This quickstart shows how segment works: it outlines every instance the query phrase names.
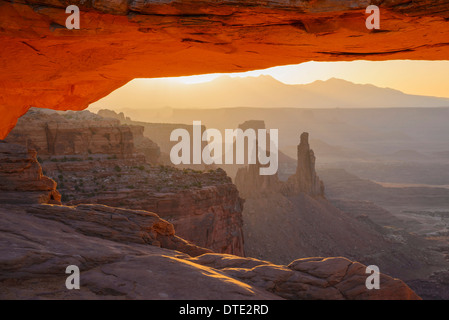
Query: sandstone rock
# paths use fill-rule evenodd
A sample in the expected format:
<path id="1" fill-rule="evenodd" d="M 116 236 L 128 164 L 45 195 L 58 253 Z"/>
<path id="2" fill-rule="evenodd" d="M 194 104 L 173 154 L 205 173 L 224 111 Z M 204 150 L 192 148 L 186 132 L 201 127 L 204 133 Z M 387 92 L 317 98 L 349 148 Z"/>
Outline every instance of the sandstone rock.
<path id="1" fill-rule="evenodd" d="M 207 249 L 196 246 L 175 235 L 175 230 L 172 224 L 162 219 L 157 215 L 150 212 L 139 210 L 132 210 L 110 207 L 102 205 L 79 205 L 74 207 L 56 206 L 30 206 L 25 208 L 26 213 L 30 213 L 34 216 L 54 221 L 58 221 L 72 227 L 76 232 L 86 235 L 123 243 L 127 243 L 148 244 L 179 251 L 194 256 L 206 253 L 212 251 Z"/>
<path id="2" fill-rule="evenodd" d="M 428 264 L 437 265 L 444 267 L 445 263 L 436 252 L 430 249 L 436 245 L 428 240 L 388 226 L 377 223 L 375 219 L 371 219 L 360 209 L 355 212 L 341 211 L 325 198 L 313 198 L 304 194 L 293 196 L 285 196 L 281 194 L 273 194 L 263 197 L 249 198 L 245 199 L 243 214 L 243 228 L 245 243 L 245 255 L 279 264 L 287 264 L 294 259 L 319 256 L 323 257 L 334 256 L 342 256 L 369 265 L 373 264 L 379 266 L 381 272 L 400 279 L 409 285 L 421 295 L 419 288 L 425 284 L 429 289 L 434 283 L 428 278 L 431 271 Z M 444 295 L 444 287 L 438 287 L 439 292 L 443 292 L 440 296 Z M 422 284 L 416 287 L 412 285 L 418 282 Z"/>
<path id="3" fill-rule="evenodd" d="M 247 198 L 262 197 L 271 194 L 295 195 L 303 193 L 313 197 L 324 197 L 324 185 L 317 175 L 315 169 L 315 157 L 313 152 L 310 148 L 308 141 L 308 133 L 304 132 L 301 136 L 300 144 L 298 145 L 297 164 L 296 173 L 288 178 L 286 182 L 279 181 L 277 174 L 269 176 L 263 176 L 259 174 L 260 162 L 243 168 L 238 169 L 235 180 L 235 182 L 243 198 Z M 265 129 L 265 125 L 258 124 Z M 248 123 L 244 125 L 248 128 Z"/>
<path id="4" fill-rule="evenodd" d="M 278 178 L 277 173 L 273 175 L 260 175 L 260 171 L 261 165 L 258 158 L 256 164 L 250 164 L 247 166 L 238 169 L 235 178 L 235 183 L 242 197 L 247 198 L 261 196 L 265 194 L 276 193 L 280 192 L 282 185 Z M 239 128 L 243 130 L 252 129 L 256 131 L 260 129 L 265 129 L 265 125 L 264 121 L 249 120 L 239 125 Z M 267 146 L 269 146 L 269 137 L 267 133 Z M 270 152 L 269 147 L 265 150 L 268 154 Z"/>
<path id="5" fill-rule="evenodd" d="M 2 226 L 0 233 L 0 263 L 3 271 L 0 275 L 0 298 L 5 299 L 229 299 L 243 300 L 262 299 L 420 299 L 417 295 L 401 281 L 381 275 L 381 290 L 368 291 L 365 286 L 364 265 L 341 258 L 318 258 L 294 261 L 289 266 L 275 265 L 270 262 L 224 254 L 209 253 L 176 237 L 170 224 L 149 212 L 122 209 L 96 205 L 82 205 L 75 207 L 52 205 L 3 205 L 0 209 L 0 219 Z M 65 270 L 68 265 L 75 265 L 80 268 L 81 290 L 66 290 L 65 285 L 66 276 Z M 170 250 L 158 247 L 159 242 L 164 243 L 163 239 L 170 239 L 173 244 Z M 200 256 L 193 257 L 182 252 Z"/>
<path id="6" fill-rule="evenodd" d="M 0 226 L 0 298 L 5 299 L 237 299 L 277 299 L 281 298 L 330 299 L 356 299 L 360 298 L 397 299 L 419 299 L 402 281 L 384 277 L 382 289 L 375 295 L 367 293 L 363 286 L 365 279 L 361 274 L 364 266 L 341 259 L 296 261 L 287 267 L 255 259 L 213 253 L 209 250 L 195 245 L 177 236 L 173 224 L 148 211 L 124 209 L 100 205 L 89 205 L 65 206 L 50 204 L 27 203 L 27 192 L 54 191 L 55 183 L 48 187 L 42 180 L 42 174 L 34 152 L 28 152 L 26 147 L 0 142 L 1 181 L 2 195 L 10 196 L 10 191 L 15 193 L 16 198 L 24 201 L 11 202 L 9 198 L 0 198 Z M 77 265 L 81 271 L 81 289 L 71 291 L 64 288 L 66 277 L 65 270 L 68 265 Z M 208 195 L 198 191 L 194 200 L 215 202 Z M 217 226 L 223 227 L 220 221 Z"/>
<path id="7" fill-rule="evenodd" d="M 62 195 L 62 200 L 65 204 L 74 205 L 85 203 L 105 204 L 111 206 L 152 211 L 174 224 L 179 235 L 200 246 L 219 252 L 244 255 L 242 223 L 242 201 L 235 186 L 223 170 L 204 172 L 185 169 L 180 170 L 169 167 L 148 165 L 148 161 L 156 161 L 160 148 L 143 134 L 144 126 L 128 125 L 120 125 L 118 120 L 98 116 L 86 111 L 79 114 L 71 113 L 60 115 L 53 112 L 49 114 L 34 110 L 21 119 L 6 140 L 35 147 L 39 152 L 45 172 L 59 183 L 58 189 Z"/>
<path id="8" fill-rule="evenodd" d="M 300 144 L 298 145 L 297 158 L 297 166 L 296 175 L 290 176 L 285 187 L 285 193 L 297 193 L 302 192 L 314 197 L 324 197 L 324 185 L 317 175 L 315 169 L 315 158 L 313 150 L 310 148 L 308 140 L 308 132 L 301 133 Z"/>
<path id="9" fill-rule="evenodd" d="M 168 232 L 159 230 L 157 224 L 170 225 L 148 212 L 138 212 L 102 206 L 79 206 L 74 208 L 59 206 L 37 205 L 31 206 L 1 206 L 0 211 L 2 226 L 0 233 L 0 263 L 2 271 L 0 275 L 0 298 L 5 299 L 279 299 L 279 297 L 227 276 L 215 269 L 195 264 L 187 260 L 188 255 L 151 245 L 155 239 L 172 239 L 175 244 L 172 248 L 184 251 L 186 241 L 172 236 L 169 228 Z M 77 265 L 81 272 L 81 290 L 66 290 L 65 285 L 66 275 L 65 270 L 68 265 Z M 208 251 L 201 248 L 203 254 Z M 189 244 L 188 252 L 193 245 Z"/>
<path id="10" fill-rule="evenodd" d="M 365 281 L 367 277 L 365 265 L 341 257 L 323 258 L 308 258 L 295 260 L 287 266 L 275 265 L 270 262 L 247 258 L 240 258 L 227 255 L 205 254 L 188 260 L 218 269 L 228 275 L 249 284 L 266 290 L 287 299 L 336 300 L 358 300 L 421 299 L 408 286 L 401 281 L 382 274 L 380 276 L 380 290 L 370 290 L 366 288 Z"/>
<path id="11" fill-rule="evenodd" d="M 27 149 L 26 147 L 15 144 L 11 144 L 0 140 L 0 203 L 51 203 L 60 204 L 61 196 L 56 189 L 56 182 L 42 174 L 42 169 L 36 158 L 36 151 Z"/>
<path id="12" fill-rule="evenodd" d="M 44 108 L 81 110 L 134 78 L 178 76 L 219 72 L 239 72 L 308 61 L 377 60 L 410 59 L 446 60 L 449 50 L 447 43 L 449 2 L 423 0 L 411 1 L 395 0 L 378 2 L 382 13 L 381 32 L 372 32 L 366 29 L 365 22 L 367 1 L 221 1 L 217 2 L 205 1 L 75 1 L 81 8 L 81 30 L 68 30 L 64 27 L 67 16 L 64 11 L 68 3 L 58 0 L 3 1 L 0 6 L 0 36 L 2 44 L 1 71 L 0 79 L 2 92 L 0 99 L 0 138 L 4 138 L 19 118 L 32 106 Z"/>
<path id="13" fill-rule="evenodd" d="M 101 109 L 97 114 L 107 118 L 111 118 L 119 120 L 121 124 L 143 127 L 143 135 L 153 141 L 159 146 L 160 150 L 158 161 L 158 163 L 165 165 L 172 165 L 170 158 L 170 153 L 174 145 L 178 144 L 178 141 L 171 141 L 170 138 L 172 131 L 176 129 L 183 129 L 189 132 L 190 137 L 193 137 L 192 125 L 177 123 L 151 123 L 138 121 L 134 121 L 124 115 L 123 112 L 119 113 L 105 109 Z M 181 164 L 177 165 L 178 168 L 185 169 L 203 170 L 216 169 L 216 167 L 212 165 L 197 164 L 193 164 L 193 145 L 190 151 L 191 156 L 190 159 L 190 164 Z M 201 143 L 201 149 L 202 151 L 207 144 L 207 142 L 203 141 Z M 201 133 L 203 134 L 206 128 L 203 124 L 201 127 Z"/>
<path id="14" fill-rule="evenodd" d="M 136 151 L 143 153 L 146 161 L 153 164 L 158 164 L 160 155 L 161 154 L 159 146 L 154 142 L 144 135 L 144 126 L 130 126 L 131 131 L 133 135 L 133 140 Z"/>
<path id="15" fill-rule="evenodd" d="M 76 113 L 58 114 L 54 112 L 42 112 L 33 108 L 28 114 L 21 118 L 18 124 L 5 141 L 8 141 L 25 145 L 36 150 L 41 158 L 47 158 L 53 156 L 76 156 L 81 159 L 86 158 L 92 154 L 105 154 L 123 159 L 144 156 L 149 163 L 156 163 L 160 153 L 157 145 L 149 139 L 143 136 L 143 127 L 137 126 L 121 126 L 119 121 L 103 118 L 87 111 Z"/>
<path id="16" fill-rule="evenodd" d="M 130 118 L 125 116 L 123 112 L 118 113 L 112 110 L 106 109 L 102 109 L 97 112 L 97 114 L 100 116 L 104 118 L 110 118 L 119 120 L 121 123 L 125 121 L 130 121 Z"/>
<path id="17" fill-rule="evenodd" d="M 80 164 L 73 162 L 60 163 L 44 162 L 44 166 L 50 175 L 57 177 L 59 172 L 64 172 L 64 188 L 61 192 L 70 199 L 67 204 L 74 205 L 84 203 L 95 203 L 151 211 L 156 213 L 172 223 L 180 236 L 200 246 L 209 248 L 216 252 L 244 255 L 242 220 L 243 201 L 239 196 L 238 190 L 224 171 L 220 169 L 208 172 L 201 172 L 190 170 L 180 170 L 170 167 L 158 167 L 142 166 L 143 170 L 116 161 L 92 162 L 90 167 L 84 171 L 78 169 Z M 117 163 L 120 164 L 121 172 L 116 172 Z M 76 184 L 69 182 L 73 180 Z"/>

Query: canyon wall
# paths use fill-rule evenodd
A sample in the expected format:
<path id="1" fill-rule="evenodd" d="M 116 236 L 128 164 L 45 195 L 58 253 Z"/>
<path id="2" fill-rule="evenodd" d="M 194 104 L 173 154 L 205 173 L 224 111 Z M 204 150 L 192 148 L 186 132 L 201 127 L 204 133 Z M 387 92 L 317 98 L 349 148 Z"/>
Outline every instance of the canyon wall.
<path id="1" fill-rule="evenodd" d="M 188 169 L 179 170 L 172 167 L 148 164 L 146 150 L 150 153 L 150 158 L 158 154 L 159 149 L 157 145 L 143 135 L 144 126 L 120 125 L 119 120 L 101 117 L 86 111 L 79 113 L 57 114 L 53 112 L 45 113 L 35 109 L 22 118 L 6 140 L 36 149 L 44 172 L 58 183 L 58 189 L 62 195 L 62 203 L 70 205 L 92 203 L 154 212 L 172 223 L 180 236 L 202 247 L 209 248 L 216 252 L 244 255 L 242 220 L 243 203 L 235 186 L 223 170 L 210 170 L 206 172 Z"/>
<path id="2" fill-rule="evenodd" d="M 445 60 L 449 54 L 447 36 L 449 29 L 449 1 L 416 0 L 367 1 L 363 0 L 341 1 L 330 0 L 322 1 L 195 1 L 185 0 L 169 1 L 72 1 L 81 8 L 80 30 L 65 28 L 67 2 L 63 1 L 4 1 L 0 3 L 0 40 L 2 44 L 0 63 L 2 70 L 0 77 L 0 138 L 4 138 L 23 114 L 32 106 L 62 110 L 80 110 L 135 78 L 149 78 L 225 72 L 239 72 L 310 61 L 390 60 L 398 59 Z M 381 30 L 372 31 L 365 28 L 366 6 L 371 3 L 379 5 L 381 10 Z"/>
<path id="3" fill-rule="evenodd" d="M 267 261 L 224 254 L 209 253 L 204 249 L 193 246 L 175 235 L 171 225 L 150 212 L 130 210 L 97 205 L 82 205 L 75 207 L 41 205 L 23 206 L 1 205 L 0 210 L 2 225 L 0 232 L 0 261 L 3 271 L 0 275 L 0 299 L 94 299 L 123 300 L 152 299 L 158 300 L 175 299 L 275 300 L 286 299 L 315 300 L 319 299 L 348 300 L 420 300 L 419 296 L 401 280 L 380 273 L 380 290 L 368 290 L 365 285 L 366 265 L 343 258 L 321 258 L 297 259 L 286 265 L 278 265 Z M 79 290 L 63 290 L 67 275 L 63 272 L 69 264 L 79 266 L 81 273 L 81 286 Z"/>
<path id="4" fill-rule="evenodd" d="M 120 125 L 119 120 L 106 119 L 88 112 L 61 114 L 53 112 L 42 112 L 35 108 L 21 118 L 15 128 L 5 140 L 21 144 L 36 150 L 40 158 L 46 159 L 53 156 L 78 156 L 84 159 L 94 154 L 99 155 L 103 154 L 115 156 L 122 159 L 140 157 L 151 163 L 156 163 L 160 152 L 159 148 L 156 143 L 143 136 L 143 127 L 127 125 Z"/>
<path id="5" fill-rule="evenodd" d="M 207 249 L 196 246 L 176 235 L 173 225 L 152 212 L 88 204 L 73 206 L 43 204 L 40 198 L 33 201 L 15 201 L 3 196 L 14 190 L 17 199 L 29 199 L 29 191 L 49 191 L 47 185 L 54 192 L 55 182 L 41 175 L 41 168 L 35 157 L 36 153 L 29 151 L 24 147 L 0 141 L 0 264 L 2 268 L 0 275 L 0 299 L 201 299 L 233 299 L 237 300 L 268 299 L 334 299 L 338 300 L 371 299 L 407 299 L 420 300 L 419 296 L 402 281 L 380 273 L 380 290 L 368 290 L 365 285 L 366 266 L 344 258 L 320 258 L 298 259 L 286 265 L 278 265 L 261 260 L 214 253 Z M 82 275 L 80 290 L 64 290 L 68 275 L 63 272 L 70 265 L 77 265 Z"/>
<path id="6" fill-rule="evenodd" d="M 95 203 L 154 212 L 173 224 L 179 235 L 188 240 L 200 246 L 209 248 L 216 252 L 244 255 L 242 220 L 243 203 L 235 186 L 223 170 L 219 169 L 203 172 L 186 169 L 180 170 L 170 167 L 152 167 L 140 164 L 131 165 L 127 163 L 114 161 L 108 163 L 104 162 L 98 163 L 91 162 L 89 170 L 79 170 L 81 165 L 74 162 L 60 163 L 43 162 L 43 166 L 49 175 L 62 182 L 65 187 L 60 190 L 67 199 L 66 204 L 73 205 L 84 203 Z M 116 172 L 118 166 L 121 172 Z M 62 179 L 57 177 L 63 175 Z"/>
<path id="7" fill-rule="evenodd" d="M 0 140 L 0 203 L 37 203 L 60 204 L 61 196 L 57 190 L 55 181 L 43 175 L 41 167 L 37 160 L 36 151 L 30 150 L 23 146 L 15 144 L 10 144 Z"/>

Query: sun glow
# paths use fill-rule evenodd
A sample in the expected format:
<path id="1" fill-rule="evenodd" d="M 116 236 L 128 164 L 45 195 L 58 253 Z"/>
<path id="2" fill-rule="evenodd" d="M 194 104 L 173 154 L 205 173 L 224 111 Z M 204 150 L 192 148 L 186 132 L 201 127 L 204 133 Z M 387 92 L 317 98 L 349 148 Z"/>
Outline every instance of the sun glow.
<path id="1" fill-rule="evenodd" d="M 348 62 L 317 62 L 313 61 L 294 65 L 279 66 L 266 69 L 239 73 L 218 73 L 166 78 L 150 79 L 137 79 L 132 81 L 142 81 L 149 84 L 155 81 L 191 84 L 209 82 L 221 76 L 226 75 L 233 77 L 242 77 L 268 75 L 286 84 L 306 84 L 318 80 L 327 80 L 331 78 L 338 78 L 361 84 L 372 84 L 381 87 L 387 87 L 399 90 L 409 94 L 426 95 L 442 97 L 449 97 L 449 83 L 446 78 L 449 73 L 449 61 L 420 61 L 406 60 L 384 61 L 370 61 L 360 60 Z"/>

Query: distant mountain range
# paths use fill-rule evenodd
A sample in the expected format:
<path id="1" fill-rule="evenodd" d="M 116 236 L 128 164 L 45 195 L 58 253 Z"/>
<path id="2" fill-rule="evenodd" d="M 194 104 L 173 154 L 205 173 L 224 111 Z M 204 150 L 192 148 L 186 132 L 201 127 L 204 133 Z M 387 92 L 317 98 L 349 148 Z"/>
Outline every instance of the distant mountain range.
<path id="1" fill-rule="evenodd" d="M 223 76 L 209 82 L 190 84 L 176 83 L 172 81 L 154 79 L 150 80 L 136 79 L 97 102 L 91 105 L 94 109 L 105 108 L 122 109 L 126 108 L 143 109 L 167 107 L 178 108 L 209 108 L 232 107 L 251 107 L 274 108 L 280 107 L 307 108 L 379 108 L 410 107 L 449 107 L 449 98 L 441 98 L 428 96 L 410 95 L 394 89 L 377 87 L 369 84 L 357 84 L 344 80 L 333 78 L 326 81 L 316 81 L 309 84 L 287 85 L 269 76 L 247 77 L 237 77 Z"/>

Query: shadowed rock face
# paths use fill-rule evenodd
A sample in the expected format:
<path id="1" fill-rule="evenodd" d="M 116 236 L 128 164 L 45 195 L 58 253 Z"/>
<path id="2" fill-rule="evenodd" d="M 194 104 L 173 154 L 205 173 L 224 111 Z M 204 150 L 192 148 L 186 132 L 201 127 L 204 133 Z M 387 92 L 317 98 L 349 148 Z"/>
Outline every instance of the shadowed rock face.
<path id="1" fill-rule="evenodd" d="M 281 192 L 280 191 L 282 187 L 282 183 L 278 178 L 277 173 L 273 175 L 261 175 L 260 172 L 261 165 L 257 156 L 255 164 L 250 164 L 244 167 L 238 168 L 235 178 L 235 183 L 242 198 L 256 197 L 265 194 Z M 239 125 L 239 128 L 243 130 L 252 129 L 257 133 L 259 129 L 265 129 L 265 122 L 257 120 L 249 120 Z M 270 146 L 269 139 L 269 133 L 266 139 L 267 143 L 266 146 Z M 258 149 L 258 142 L 256 139 L 256 149 Z M 271 152 L 267 148 L 267 153 Z M 234 142 L 234 149 L 236 147 Z"/>
<path id="2" fill-rule="evenodd" d="M 266 261 L 223 254 L 213 254 L 209 250 L 194 245 L 177 236 L 171 223 L 148 211 L 116 208 L 102 205 L 89 205 L 67 206 L 43 204 L 39 201 L 10 201 L 5 197 L 0 197 L 0 266 L 0 299 L 7 299 L 226 299 L 420 299 L 403 281 L 380 274 L 381 290 L 368 290 L 365 285 L 366 275 L 364 265 L 342 258 L 316 258 L 296 260 L 287 266 L 275 265 Z M 0 142 L 0 185 L 1 195 L 9 195 L 9 191 L 14 191 L 17 199 L 28 198 L 28 191 L 55 191 L 55 182 L 41 175 L 41 168 L 33 153 L 29 154 L 26 147 Z M 80 290 L 65 290 L 66 275 L 64 271 L 69 264 L 80 267 L 82 281 Z M 52 182 L 49 190 L 45 181 Z M 10 182 L 15 182 L 14 187 L 10 187 Z"/>
<path id="3" fill-rule="evenodd" d="M 297 150 L 297 171 L 289 177 L 287 181 L 279 181 L 276 176 L 268 177 L 260 176 L 257 165 L 251 165 L 238 171 L 235 181 L 241 195 L 245 200 L 243 214 L 243 227 L 245 243 L 245 253 L 249 256 L 274 262 L 280 264 L 287 264 L 294 259 L 321 256 L 343 256 L 367 264 L 374 264 L 380 267 L 382 271 L 392 276 L 399 276 L 410 285 L 422 280 L 423 283 L 433 287 L 434 282 L 427 277 L 430 273 L 428 261 L 434 257 L 428 250 L 428 243 L 406 233 L 399 236 L 393 230 L 376 223 L 358 211 L 353 215 L 338 209 L 324 197 L 324 187 L 315 170 L 315 156 L 309 145 L 307 133 L 302 133 Z"/>
<path id="4" fill-rule="evenodd" d="M 297 154 L 297 169 L 295 174 L 289 177 L 286 182 L 279 181 L 277 174 L 264 176 L 259 174 L 260 163 L 252 164 L 246 167 L 238 169 L 235 180 L 236 185 L 241 195 L 244 199 L 262 197 L 265 195 L 282 194 L 286 196 L 304 193 L 312 197 L 324 197 L 324 185 L 317 175 L 315 169 L 315 158 L 314 153 L 309 144 L 308 139 L 309 134 L 305 131 L 301 136 Z M 257 129 L 250 125 L 259 125 L 260 128 L 265 128 L 265 123 L 260 124 L 256 122 L 247 121 L 244 125 L 245 128 L 249 128 Z"/>
<path id="5" fill-rule="evenodd" d="M 417 295 L 401 281 L 384 275 L 380 276 L 380 290 L 368 290 L 365 286 L 366 274 L 364 265 L 342 258 L 316 258 L 296 260 L 287 266 L 273 264 L 267 261 L 224 254 L 213 254 L 202 248 L 197 247 L 176 236 L 172 225 L 150 212 L 129 210 L 98 205 L 82 205 L 75 207 L 40 205 L 1 205 L 0 218 L 2 225 L 0 232 L 0 299 L 208 299 L 420 299 Z M 65 290 L 66 275 L 64 271 L 69 264 L 79 266 L 81 274 L 81 290 Z"/>
<path id="6" fill-rule="evenodd" d="M 324 185 L 317 175 L 315 169 L 315 156 L 313 151 L 310 147 L 308 142 L 309 134 L 305 132 L 301 134 L 300 143 L 297 148 L 297 167 L 296 174 L 290 177 L 287 182 L 286 187 L 288 189 L 287 193 L 297 193 L 302 192 L 314 197 L 321 196 L 319 197 L 324 197 Z"/>
<path id="7" fill-rule="evenodd" d="M 127 125 L 120 125 L 119 120 L 102 118 L 87 111 L 60 115 L 53 112 L 46 114 L 39 110 L 32 110 L 21 119 L 6 140 L 36 149 L 42 162 L 43 171 L 59 183 L 63 204 L 76 205 L 86 203 L 107 205 L 155 212 L 175 225 L 179 235 L 200 246 L 208 248 L 216 252 L 244 255 L 242 224 L 242 201 L 235 186 L 223 170 L 213 170 L 206 172 L 187 170 L 180 170 L 170 167 L 149 165 L 146 161 L 155 159 L 159 154 L 159 147 L 149 139 L 143 136 L 143 126 Z"/>
<path id="8" fill-rule="evenodd" d="M 23 114 L 32 106 L 44 108 L 81 110 L 134 78 L 176 76 L 220 72 L 238 72 L 309 61 L 418 59 L 439 60 L 447 59 L 449 52 L 447 37 L 448 29 L 449 1 L 416 0 L 364 1 L 217 1 L 72 1 L 81 8 L 81 30 L 67 30 L 65 26 L 67 2 L 58 0 L 2 1 L 0 5 L 0 38 L 2 43 L 0 84 L 0 138 L 4 138 Z M 379 4 L 381 9 L 381 32 L 371 32 L 365 28 L 365 7 L 371 2 Z"/>
<path id="9" fill-rule="evenodd" d="M 143 135 L 156 143 L 160 149 L 158 161 L 160 164 L 171 165 L 170 154 L 171 150 L 179 141 L 171 141 L 170 138 L 172 131 L 176 129 L 183 129 L 188 131 L 191 137 L 193 134 L 193 128 L 191 124 L 171 123 L 154 123 L 134 121 L 127 117 L 122 113 L 117 113 L 113 111 L 105 109 L 101 109 L 97 114 L 105 118 L 110 118 L 119 120 L 121 124 L 129 125 L 132 127 L 136 127 L 143 128 Z M 200 164 L 193 164 L 193 145 L 190 151 L 190 165 L 182 164 L 177 165 L 178 168 L 188 168 L 198 170 L 210 169 L 211 166 Z M 208 142 L 202 141 L 201 147 L 202 151 Z M 203 124 L 200 129 L 202 133 L 207 129 Z"/>
<path id="10" fill-rule="evenodd" d="M 56 189 L 56 182 L 42 174 L 42 170 L 36 158 L 36 151 L 26 149 L 28 148 L 15 144 L 10 144 L 0 140 L 0 203 L 47 203 L 60 204 L 61 196 Z"/>

